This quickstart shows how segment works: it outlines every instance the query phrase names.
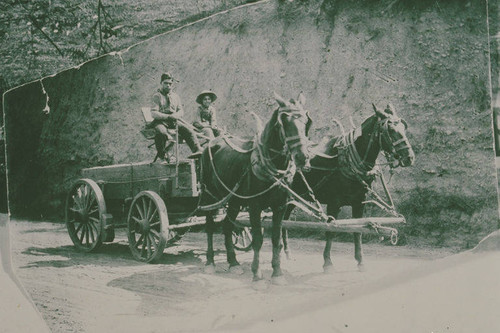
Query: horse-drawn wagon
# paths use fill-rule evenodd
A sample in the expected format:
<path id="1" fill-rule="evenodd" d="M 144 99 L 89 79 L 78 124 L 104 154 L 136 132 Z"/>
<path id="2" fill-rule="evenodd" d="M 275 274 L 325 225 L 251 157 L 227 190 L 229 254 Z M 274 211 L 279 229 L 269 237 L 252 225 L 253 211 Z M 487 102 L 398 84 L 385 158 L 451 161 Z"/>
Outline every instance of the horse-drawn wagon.
<path id="1" fill-rule="evenodd" d="M 311 122 L 299 95 L 298 101 L 277 99 L 279 106 L 264 129 L 261 124 L 256 137 L 239 146 L 224 137 L 210 143 L 199 162 L 191 160 L 176 160 L 174 164 L 144 162 L 82 169 L 82 177 L 71 187 L 66 204 L 66 223 L 71 239 L 78 249 L 88 252 L 95 250 L 104 242 L 113 242 L 115 228 L 126 227 L 130 249 L 136 259 L 147 262 L 157 261 L 162 255 L 165 247 L 174 242 L 192 226 L 206 224 L 208 237 L 207 266 L 214 266 L 212 236 L 215 222 L 222 220 L 230 267 L 238 266 L 233 248 L 247 250 L 252 246 L 256 253 L 252 267 L 255 281 L 262 279 L 258 264 L 258 252 L 262 243 L 262 226 L 273 230 L 273 277 L 283 277 L 279 265 L 279 253 L 281 249 L 281 229 L 313 229 L 325 231 L 327 236 L 333 232 L 372 233 L 390 236 L 393 242 L 397 237 L 397 230 L 383 225 L 405 222 L 404 218 L 396 213 L 388 191 L 383 185 L 390 202 L 385 202 L 373 192 L 378 206 L 392 213 L 392 217 L 363 217 L 354 211 L 367 202 L 361 201 L 370 190 L 375 159 L 382 150 L 393 157 L 403 166 L 412 165 L 413 153 L 404 132 L 405 127 L 392 111 L 377 111 L 358 129 L 352 131 L 350 136 L 344 134 L 329 142 L 325 151 L 316 153 L 311 162 L 311 176 L 305 176 L 299 169 L 309 167 L 307 132 Z M 336 196 L 327 195 L 338 200 L 333 202 L 323 200 L 320 187 L 326 184 L 330 192 L 334 184 L 346 184 L 355 189 L 355 195 L 346 199 L 348 189 Z M 318 218 L 321 222 L 290 221 L 285 208 L 293 205 Z M 354 219 L 335 219 L 341 205 L 352 205 Z M 355 238 L 356 258 L 361 265 L 360 239 Z M 272 209 L 272 221 L 261 214 L 267 206 Z M 295 186 L 291 179 L 295 173 L 295 179 L 300 176 L 304 185 Z M 327 237 L 328 255 L 325 248 L 325 266 L 328 266 L 330 237 Z M 240 209 L 248 205 L 249 211 L 246 218 L 239 214 Z M 226 217 L 221 219 L 220 208 L 227 208 Z M 321 204 L 328 204 L 327 215 L 323 211 Z M 314 171 L 319 172 L 318 179 L 314 180 Z M 306 199 L 300 194 L 307 188 Z"/>
<path id="2" fill-rule="evenodd" d="M 161 256 L 166 245 L 178 238 L 190 226 L 201 223 L 189 216 L 197 207 L 199 191 L 198 192 L 194 160 L 185 160 L 175 164 L 146 162 L 106 166 L 83 169 L 81 173 L 82 178 L 75 182 L 68 194 L 66 206 L 66 221 L 69 234 L 73 242 L 78 249 L 89 252 L 96 249 L 104 242 L 113 242 L 116 228 L 126 227 L 131 251 L 136 259 L 148 262 L 156 260 Z"/>

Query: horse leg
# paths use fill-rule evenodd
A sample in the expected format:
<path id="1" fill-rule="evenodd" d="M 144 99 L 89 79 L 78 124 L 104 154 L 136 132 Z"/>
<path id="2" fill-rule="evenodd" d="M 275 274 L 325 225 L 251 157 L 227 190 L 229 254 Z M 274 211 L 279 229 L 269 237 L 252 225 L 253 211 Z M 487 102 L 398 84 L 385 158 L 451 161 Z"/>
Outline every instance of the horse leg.
<path id="1" fill-rule="evenodd" d="M 234 249 L 234 245 L 232 239 L 232 235 L 234 228 L 233 222 L 236 218 L 240 210 L 240 206 L 235 206 L 230 204 L 227 210 L 227 214 L 223 221 L 223 230 L 228 264 L 229 262 L 229 271 L 232 273 L 243 274 L 243 271 L 239 263 L 236 258 L 236 254 Z"/>
<path id="2" fill-rule="evenodd" d="M 213 234 L 215 230 L 214 214 L 211 212 L 209 212 L 206 217 L 206 225 L 205 225 L 207 237 L 207 251 L 206 255 L 207 261 L 205 267 L 205 272 L 211 274 L 215 273 L 214 251 L 213 246 Z"/>
<path id="3" fill-rule="evenodd" d="M 326 241 L 324 250 L 323 254 L 324 262 L 323 269 L 325 273 L 329 273 L 333 272 L 333 266 L 331 258 L 331 252 L 332 238 L 334 234 L 333 232 L 326 232 Z M 330 216 L 334 216 L 332 217 L 337 218 L 341 208 L 332 204 L 328 204 L 327 207 L 327 214 Z"/>
<path id="4" fill-rule="evenodd" d="M 353 237 L 355 249 L 355 253 L 354 256 L 357 262 L 358 262 L 358 266 L 359 270 L 364 270 L 363 259 L 362 238 L 362 234 L 360 233 L 353 233 Z M 357 204 L 352 206 L 352 217 L 355 218 L 361 218 L 363 215 L 363 205 L 361 202 Z"/>
<path id="5" fill-rule="evenodd" d="M 288 244 L 288 233 L 287 229 L 282 228 L 282 234 L 283 248 L 286 255 L 286 258 L 289 260 L 291 257 L 290 250 Z M 293 205 L 288 205 L 285 212 L 283 220 L 284 219 L 285 220 L 289 219 L 290 216 L 292 211 L 293 211 L 294 207 Z"/>
<path id="6" fill-rule="evenodd" d="M 272 240 L 273 253 L 272 260 L 272 269 L 273 267 L 272 282 L 274 284 L 281 285 L 285 285 L 286 281 L 283 275 L 281 268 L 281 252 L 283 245 L 281 244 L 282 234 L 281 236 L 282 228 L 282 222 L 285 211 L 284 206 L 273 207 Z"/>
<path id="7" fill-rule="evenodd" d="M 252 239 L 252 246 L 254 253 L 254 255 L 251 267 L 253 274 L 253 281 L 256 282 L 263 280 L 263 276 L 259 266 L 260 256 L 260 251 L 262 246 L 263 240 L 261 225 L 261 210 L 262 209 L 250 206 L 249 209 L 249 216 L 251 225 Z"/>

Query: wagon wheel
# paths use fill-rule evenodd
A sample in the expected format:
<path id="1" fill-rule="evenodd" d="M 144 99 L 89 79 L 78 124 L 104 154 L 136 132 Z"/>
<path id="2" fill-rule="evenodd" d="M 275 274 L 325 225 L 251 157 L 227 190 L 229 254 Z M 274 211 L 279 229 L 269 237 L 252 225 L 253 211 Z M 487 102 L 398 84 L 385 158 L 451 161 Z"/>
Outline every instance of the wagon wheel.
<path id="1" fill-rule="evenodd" d="M 134 199 L 130 207 L 127 221 L 128 231 L 129 246 L 134 257 L 138 260 L 145 262 L 153 262 L 158 260 L 162 255 L 168 239 L 168 230 L 169 222 L 166 207 L 164 202 L 158 194 L 152 191 L 141 191 Z"/>
<path id="2" fill-rule="evenodd" d="M 235 248 L 235 249 L 246 252 L 250 250 L 252 246 L 252 239 L 251 228 L 249 227 L 243 227 L 243 228 L 235 226 L 232 235 L 232 241 Z"/>
<path id="3" fill-rule="evenodd" d="M 106 212 L 106 206 L 102 192 L 98 185 L 91 179 L 79 179 L 72 187 L 68 195 L 66 203 L 65 216 L 66 224 L 68 232 L 75 246 L 81 251 L 88 252 L 95 250 L 102 244 L 103 220 L 103 216 Z"/>

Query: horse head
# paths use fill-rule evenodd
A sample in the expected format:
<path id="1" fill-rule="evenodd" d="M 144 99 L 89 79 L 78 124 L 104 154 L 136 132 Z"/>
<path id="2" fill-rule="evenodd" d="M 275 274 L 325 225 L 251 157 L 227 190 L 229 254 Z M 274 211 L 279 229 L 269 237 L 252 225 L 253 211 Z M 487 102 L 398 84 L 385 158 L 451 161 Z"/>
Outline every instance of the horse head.
<path id="1" fill-rule="evenodd" d="M 415 155 L 411 145 L 406 135 L 407 124 L 403 119 L 398 117 L 392 104 L 388 104 L 386 108 L 382 111 L 376 108 L 377 107 L 372 103 L 380 128 L 380 145 L 385 154 L 397 160 L 400 166 L 404 167 L 411 166 L 415 160 Z"/>
<path id="2" fill-rule="evenodd" d="M 292 99 L 287 102 L 282 97 L 275 93 L 275 98 L 279 106 L 277 113 L 277 121 L 280 126 L 281 136 L 285 146 L 285 148 L 291 155 L 293 161 L 299 169 L 308 170 L 310 169 L 310 158 L 307 147 L 308 140 L 307 137 L 312 121 L 308 113 L 308 111 L 304 110 L 305 98 L 301 92 L 296 100 Z"/>

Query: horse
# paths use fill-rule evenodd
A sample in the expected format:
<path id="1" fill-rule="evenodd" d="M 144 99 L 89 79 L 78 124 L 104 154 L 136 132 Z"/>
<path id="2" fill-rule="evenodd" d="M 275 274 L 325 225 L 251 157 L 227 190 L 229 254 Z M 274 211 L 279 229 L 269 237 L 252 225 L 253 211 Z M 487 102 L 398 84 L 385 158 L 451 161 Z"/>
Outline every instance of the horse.
<path id="1" fill-rule="evenodd" d="M 201 157 L 200 166 L 201 199 L 199 207 L 207 212 L 206 219 L 207 249 L 205 270 L 208 274 L 215 272 L 213 237 L 215 227 L 213 210 L 227 203 L 227 214 L 222 223 L 227 259 L 231 272 L 241 274 L 243 272 L 236 257 L 232 239 L 233 223 L 242 207 L 248 207 L 253 239 L 252 246 L 254 253 L 251 267 L 254 282 L 264 281 L 259 264 L 259 255 L 263 240 L 261 221 L 262 210 L 270 208 L 272 212 L 272 244 L 273 248 L 272 269 L 272 283 L 280 285 L 286 284 L 281 267 L 280 256 L 282 247 L 281 240 L 281 224 L 286 207 L 286 202 L 288 194 L 283 185 L 289 186 L 292 182 L 295 170 L 309 167 L 309 157 L 307 147 L 307 135 L 312 122 L 308 112 L 304 110 L 305 98 L 302 92 L 296 100 L 292 99 L 288 102 L 275 93 L 275 98 L 278 105 L 264 128 L 258 120 L 258 130 L 255 138 L 238 147 L 224 136 L 216 138 L 205 149 Z"/>
<path id="2" fill-rule="evenodd" d="M 372 103 L 375 114 L 369 117 L 362 123 L 361 128 L 356 128 L 347 134 L 334 137 L 325 137 L 316 148 L 316 153 L 311 159 L 311 170 L 301 176 L 297 173 L 292 184 L 292 189 L 305 199 L 314 201 L 309 193 L 311 189 L 316 200 L 327 205 L 327 215 L 337 219 L 341 206 L 352 206 L 352 218 L 361 218 L 363 214 L 364 202 L 369 188 L 375 177 L 374 169 L 376 160 L 381 150 L 388 159 L 396 162 L 392 167 L 407 167 L 413 164 L 415 155 L 406 135 L 407 123 L 397 116 L 393 106 L 389 103 L 385 110 L 380 110 Z M 323 254 L 324 262 L 323 268 L 325 272 L 332 271 L 333 266 L 330 256 L 333 232 L 326 232 L 326 243 Z M 354 233 L 355 256 L 359 269 L 363 269 L 362 237 L 361 233 Z M 289 257 L 287 230 L 283 230 L 283 239 L 285 254 Z M 289 204 L 283 219 L 287 220 L 295 207 Z M 310 188 L 302 181 L 305 178 Z"/>

